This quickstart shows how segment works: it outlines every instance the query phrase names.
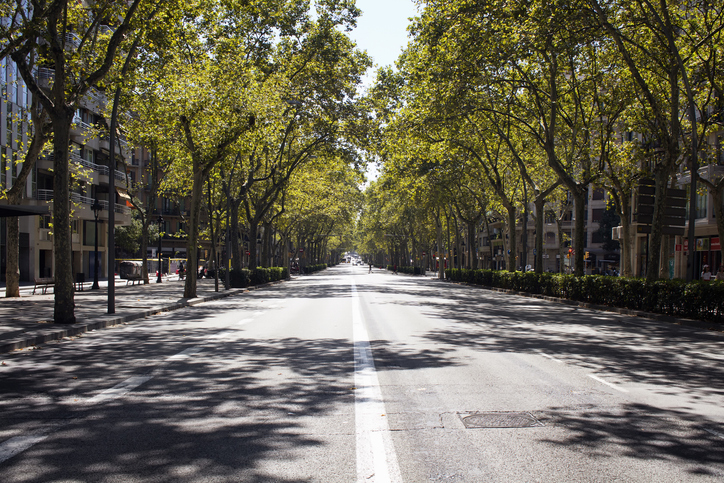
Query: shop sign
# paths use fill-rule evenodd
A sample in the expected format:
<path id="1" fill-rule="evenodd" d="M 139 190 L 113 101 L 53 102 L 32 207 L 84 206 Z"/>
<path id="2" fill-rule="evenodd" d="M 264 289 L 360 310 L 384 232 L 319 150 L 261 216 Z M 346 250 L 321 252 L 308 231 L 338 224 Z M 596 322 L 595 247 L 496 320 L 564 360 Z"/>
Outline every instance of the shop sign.
<path id="1" fill-rule="evenodd" d="M 709 238 L 698 238 L 696 241 L 696 251 L 709 251 Z"/>
<path id="2" fill-rule="evenodd" d="M 720 242 L 720 238 L 718 237 L 712 237 L 711 240 L 711 250 L 716 251 L 720 251 L 721 249 Z"/>
<path id="3" fill-rule="evenodd" d="M 682 245 L 680 244 L 676 244 L 675 247 L 675 251 L 677 252 L 681 252 L 682 250 Z"/>

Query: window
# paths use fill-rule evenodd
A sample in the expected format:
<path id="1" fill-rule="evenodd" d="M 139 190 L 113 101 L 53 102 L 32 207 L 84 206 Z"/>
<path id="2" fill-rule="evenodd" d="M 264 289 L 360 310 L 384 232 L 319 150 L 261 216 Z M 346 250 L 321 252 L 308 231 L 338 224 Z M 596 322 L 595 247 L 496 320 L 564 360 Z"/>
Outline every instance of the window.
<path id="1" fill-rule="evenodd" d="M 83 148 L 82 151 L 82 155 L 83 159 L 91 163 L 94 163 L 94 151 L 91 149 L 87 148 Z"/>
<path id="2" fill-rule="evenodd" d="M 17 89 L 15 75 L 15 65 L 14 61 L 9 61 L 6 68 L 7 78 L 7 99 L 11 102 L 15 102 L 16 98 L 16 93 Z"/>
<path id="3" fill-rule="evenodd" d="M 43 215 L 39 216 L 39 228 L 44 229 L 50 229 L 51 227 L 51 219 L 50 215 Z"/>
<path id="4" fill-rule="evenodd" d="M 555 244 L 556 242 L 556 234 L 553 232 L 548 232 L 546 233 L 545 234 L 545 244 Z"/>
<path id="5" fill-rule="evenodd" d="M 605 209 L 593 209 L 592 212 L 592 216 L 591 221 L 594 222 L 601 222 Z"/>
<path id="6" fill-rule="evenodd" d="M 7 104 L 6 132 L 6 140 L 5 144 L 12 147 L 13 131 L 13 119 L 12 106 Z"/>
<path id="7" fill-rule="evenodd" d="M 84 220 L 83 223 L 84 227 L 84 231 L 83 244 L 87 246 L 94 246 L 95 242 L 95 220 L 92 221 L 88 220 Z"/>
<path id="8" fill-rule="evenodd" d="M 593 190 L 592 199 L 595 200 L 603 200 L 605 196 L 605 190 L 602 188 L 596 188 Z"/>
<path id="9" fill-rule="evenodd" d="M 604 243 L 604 237 L 602 232 L 600 231 L 596 231 L 592 233 L 592 243 L 598 244 L 603 243 Z"/>
<path id="10" fill-rule="evenodd" d="M 697 194 L 696 213 L 696 218 L 698 219 L 707 218 L 707 213 L 708 191 L 703 194 Z"/>

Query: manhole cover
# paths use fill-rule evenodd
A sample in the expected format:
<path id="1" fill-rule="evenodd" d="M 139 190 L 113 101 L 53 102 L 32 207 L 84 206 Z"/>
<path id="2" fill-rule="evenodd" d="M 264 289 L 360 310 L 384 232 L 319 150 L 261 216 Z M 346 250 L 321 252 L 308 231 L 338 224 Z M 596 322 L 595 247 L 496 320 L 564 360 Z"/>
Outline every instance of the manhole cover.
<path id="1" fill-rule="evenodd" d="M 459 414 L 461 419 L 466 428 L 515 428 L 540 427 L 544 425 L 539 421 L 529 412 L 477 412 L 475 413 L 464 413 L 468 415 Z"/>

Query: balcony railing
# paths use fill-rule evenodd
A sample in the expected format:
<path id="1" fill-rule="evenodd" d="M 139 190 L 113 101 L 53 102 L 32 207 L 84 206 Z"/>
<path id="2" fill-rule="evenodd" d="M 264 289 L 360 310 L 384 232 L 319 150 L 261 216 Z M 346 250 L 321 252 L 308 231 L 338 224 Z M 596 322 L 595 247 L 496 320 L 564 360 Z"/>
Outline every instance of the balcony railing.
<path id="1" fill-rule="evenodd" d="M 94 199 L 77 193 L 71 193 L 71 200 L 75 203 L 92 206 L 94 202 Z M 36 199 L 39 201 L 53 201 L 53 190 L 41 189 L 36 190 Z M 124 215 L 130 214 L 130 208 L 123 204 L 115 203 L 115 212 Z M 99 200 L 102 211 L 108 211 L 109 202 L 105 200 Z"/>
<path id="2" fill-rule="evenodd" d="M 79 36 L 73 33 L 66 33 L 65 36 L 65 42 L 66 46 L 72 46 L 72 47 L 77 49 L 80 45 L 81 44 L 81 40 Z"/>
<path id="3" fill-rule="evenodd" d="M 85 167 L 99 173 L 101 175 L 108 176 L 110 171 L 108 166 L 96 164 L 83 158 L 76 153 L 70 153 L 70 163 Z M 114 172 L 115 179 L 122 181 L 126 181 L 126 173 L 116 169 Z M 52 161 L 54 158 L 53 152 L 47 155 L 47 159 Z"/>

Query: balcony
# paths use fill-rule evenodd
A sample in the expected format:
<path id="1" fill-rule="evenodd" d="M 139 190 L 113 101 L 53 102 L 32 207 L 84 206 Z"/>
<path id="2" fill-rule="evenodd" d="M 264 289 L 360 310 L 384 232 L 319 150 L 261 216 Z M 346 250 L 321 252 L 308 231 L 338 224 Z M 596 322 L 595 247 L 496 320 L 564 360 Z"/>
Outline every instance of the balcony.
<path id="1" fill-rule="evenodd" d="M 65 36 L 65 46 L 67 47 L 71 46 L 74 50 L 75 49 L 79 48 L 81 44 L 81 38 L 77 35 L 73 33 L 66 33 Z"/>
<path id="2" fill-rule="evenodd" d="M 93 198 L 81 195 L 77 193 L 71 193 L 71 201 L 77 204 L 92 206 L 94 202 Z M 39 201 L 53 201 L 53 190 L 43 189 L 38 189 L 36 192 L 36 199 Z M 130 208 L 123 204 L 116 203 L 114 212 L 124 215 L 128 215 L 132 212 Z M 99 200 L 99 202 L 103 211 L 108 211 L 109 202 L 105 200 Z"/>

